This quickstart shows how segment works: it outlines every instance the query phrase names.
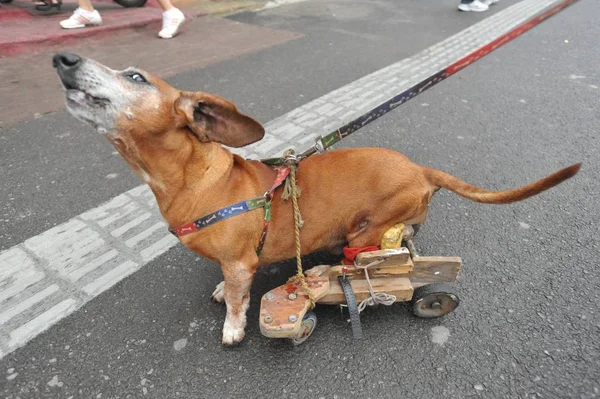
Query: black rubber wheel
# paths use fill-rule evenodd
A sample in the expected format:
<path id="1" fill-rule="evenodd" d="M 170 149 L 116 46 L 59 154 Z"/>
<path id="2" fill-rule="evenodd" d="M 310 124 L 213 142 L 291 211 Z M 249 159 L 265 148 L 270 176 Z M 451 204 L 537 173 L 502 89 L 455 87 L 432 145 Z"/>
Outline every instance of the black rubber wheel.
<path id="1" fill-rule="evenodd" d="M 303 343 L 308 339 L 313 332 L 316 327 L 317 323 L 317 315 L 313 312 L 307 312 L 303 318 L 301 331 L 298 337 L 289 339 L 293 346 L 301 345 Z"/>
<path id="2" fill-rule="evenodd" d="M 458 296 L 452 292 L 452 287 L 446 284 L 433 284 L 429 285 L 423 286 L 415 290 L 411 302 L 413 314 L 418 317 L 423 318 L 431 318 L 440 317 L 452 312 L 457 308 L 460 302 Z"/>
<path id="3" fill-rule="evenodd" d="M 114 0 L 115 2 L 116 3 L 126 8 L 141 7 L 145 5 L 147 1 L 148 0 Z"/>

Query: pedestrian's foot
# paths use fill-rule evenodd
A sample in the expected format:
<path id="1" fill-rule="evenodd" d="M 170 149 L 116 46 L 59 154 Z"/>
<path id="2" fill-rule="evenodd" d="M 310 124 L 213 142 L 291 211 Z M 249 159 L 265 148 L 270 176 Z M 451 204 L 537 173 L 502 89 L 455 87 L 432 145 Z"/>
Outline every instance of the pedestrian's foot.
<path id="1" fill-rule="evenodd" d="M 174 8 L 167 11 L 163 12 L 163 16 L 162 29 L 158 34 L 158 36 L 164 39 L 168 39 L 174 37 L 185 20 L 184 14 L 177 8 Z"/>
<path id="2" fill-rule="evenodd" d="M 488 10 L 489 6 L 483 3 L 479 0 L 475 0 L 470 3 L 460 3 L 458 7 L 459 10 L 463 11 L 467 11 L 482 12 Z"/>
<path id="3" fill-rule="evenodd" d="M 489 6 L 498 2 L 500 0 L 480 0 L 483 4 Z"/>
<path id="4" fill-rule="evenodd" d="M 36 1 L 35 4 L 35 9 L 41 11 L 48 11 L 55 7 L 56 7 L 59 12 L 62 5 L 62 0 L 43 0 L 41 1 Z"/>
<path id="5" fill-rule="evenodd" d="M 102 24 L 102 19 L 100 15 L 97 10 L 92 11 L 88 11 L 80 8 L 77 8 L 69 18 L 60 22 L 61 27 L 65 29 L 71 29 L 82 28 L 88 26 L 96 26 Z"/>

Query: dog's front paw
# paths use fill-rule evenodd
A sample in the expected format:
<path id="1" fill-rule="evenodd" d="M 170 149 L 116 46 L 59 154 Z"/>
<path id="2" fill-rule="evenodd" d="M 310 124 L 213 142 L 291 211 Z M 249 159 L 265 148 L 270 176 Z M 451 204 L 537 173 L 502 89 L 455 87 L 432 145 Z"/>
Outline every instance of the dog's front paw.
<path id="1" fill-rule="evenodd" d="M 214 302 L 223 303 L 224 301 L 224 281 L 221 281 L 216 287 L 213 293 L 212 294 L 211 298 Z"/>
<path id="2" fill-rule="evenodd" d="M 242 341 L 245 335 L 244 328 L 236 328 L 229 325 L 226 322 L 223 329 L 222 345 L 229 346 L 235 345 Z"/>

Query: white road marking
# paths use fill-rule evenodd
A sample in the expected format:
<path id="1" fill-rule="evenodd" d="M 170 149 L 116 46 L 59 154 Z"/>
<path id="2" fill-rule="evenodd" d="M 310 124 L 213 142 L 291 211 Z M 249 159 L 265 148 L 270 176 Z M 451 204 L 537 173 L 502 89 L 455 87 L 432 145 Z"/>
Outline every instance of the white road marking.
<path id="1" fill-rule="evenodd" d="M 83 287 L 82 290 L 89 295 L 95 296 L 108 289 L 121 280 L 139 269 L 140 265 L 132 261 L 126 261 L 120 265 Z"/>
<path id="2" fill-rule="evenodd" d="M 163 222 L 158 222 L 154 224 L 154 225 L 131 238 L 124 243 L 129 247 L 134 247 L 140 242 L 146 239 L 152 235 L 156 231 L 162 228 L 166 229 L 166 224 Z"/>
<path id="3" fill-rule="evenodd" d="M 140 251 L 140 255 L 144 262 L 148 262 L 166 251 L 178 243 L 178 239 L 174 236 L 169 234 L 164 237 L 158 241 L 144 249 Z"/>
<path id="4" fill-rule="evenodd" d="M 178 243 L 166 230 L 152 193 L 146 185 L 141 185 L 89 211 L 0 253 L 0 358 L 11 352 L 137 270 Z M 415 55 L 384 68 L 329 93 L 265 124 L 267 135 L 260 142 L 236 152 L 245 157 L 256 158 L 280 155 L 284 149 L 296 146 L 303 151 L 319 135 L 329 133 L 358 117 L 375 105 L 408 89 L 426 77 L 459 60 L 517 26 L 541 11 L 555 4 L 559 0 L 524 0 L 503 10 L 443 41 Z"/>
<path id="5" fill-rule="evenodd" d="M 53 284 L 23 301 L 18 303 L 14 306 L 1 313 L 0 314 L 0 324 L 4 324 L 8 321 L 22 312 L 30 308 L 37 303 L 40 302 L 55 292 L 59 291 L 59 288 L 57 284 Z"/>
<path id="6" fill-rule="evenodd" d="M 7 302 L 12 298 L 23 292 L 44 278 L 45 274 L 35 266 L 35 261 L 20 247 L 17 246 L 0 253 L 0 281 L 0 303 L 3 304 Z"/>
<path id="7" fill-rule="evenodd" d="M 147 212 L 138 217 L 122 226 L 112 231 L 111 230 L 111 235 L 115 237 L 119 237 L 129 230 L 138 225 L 149 218 L 153 215 L 149 212 Z"/>
<path id="8" fill-rule="evenodd" d="M 69 279 L 73 282 L 75 282 L 83 277 L 93 270 L 103 265 L 114 258 L 118 255 L 118 251 L 115 249 L 111 249 L 93 260 L 89 263 L 82 267 L 72 272 L 68 275 Z"/>
<path id="9" fill-rule="evenodd" d="M 74 311 L 78 302 L 74 299 L 70 298 L 61 302 L 45 312 L 16 329 L 10 333 L 10 340 L 8 343 L 8 350 L 16 349 L 40 333 L 44 331 L 56 322 Z"/>

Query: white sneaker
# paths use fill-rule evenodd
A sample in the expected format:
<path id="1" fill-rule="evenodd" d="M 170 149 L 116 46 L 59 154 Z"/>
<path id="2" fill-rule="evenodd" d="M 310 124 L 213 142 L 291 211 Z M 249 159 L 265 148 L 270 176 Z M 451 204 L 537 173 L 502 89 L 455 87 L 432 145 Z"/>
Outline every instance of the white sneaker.
<path id="1" fill-rule="evenodd" d="M 102 19 L 97 9 L 92 12 L 78 8 L 77 8 L 69 18 L 60 22 L 61 27 L 65 29 L 71 29 L 82 28 L 88 26 L 96 26 L 102 24 Z"/>
<path id="2" fill-rule="evenodd" d="M 488 6 L 489 6 L 498 2 L 500 0 L 480 0 L 482 3 Z"/>
<path id="3" fill-rule="evenodd" d="M 170 10 L 163 13 L 162 30 L 158 34 L 158 36 L 164 39 L 168 39 L 174 37 L 185 20 L 184 14 L 177 8 L 174 8 Z"/>
<path id="4" fill-rule="evenodd" d="M 483 3 L 479 0 L 474 0 L 473 2 L 466 4 L 463 3 L 459 4 L 458 9 L 462 11 L 469 11 L 480 12 L 487 11 L 489 7 L 485 4 Z"/>

